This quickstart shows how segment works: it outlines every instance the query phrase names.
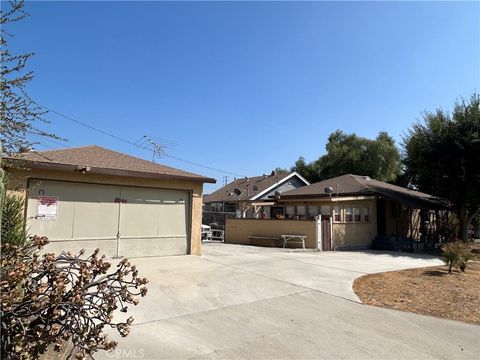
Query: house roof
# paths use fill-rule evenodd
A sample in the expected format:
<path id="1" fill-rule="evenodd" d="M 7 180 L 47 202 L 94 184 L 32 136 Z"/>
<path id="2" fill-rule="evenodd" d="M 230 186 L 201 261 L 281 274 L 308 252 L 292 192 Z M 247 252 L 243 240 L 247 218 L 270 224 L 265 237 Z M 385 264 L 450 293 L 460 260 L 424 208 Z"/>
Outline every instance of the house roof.
<path id="1" fill-rule="evenodd" d="M 57 150 L 22 153 L 4 158 L 7 162 L 8 167 L 8 161 L 25 161 L 27 166 L 31 168 L 41 168 L 63 170 L 77 170 L 86 167 L 90 168 L 89 172 L 123 176 L 157 178 L 172 178 L 211 183 L 216 183 L 215 179 L 206 177 L 159 164 L 94 145 L 92 146 L 79 147 Z"/>
<path id="2" fill-rule="evenodd" d="M 424 193 L 394 185 L 373 179 L 367 176 L 363 176 L 348 174 L 337 177 L 312 184 L 308 186 L 285 192 L 281 194 L 281 199 L 310 198 L 326 198 L 331 196 L 324 191 L 328 187 L 332 188 L 332 196 L 373 195 L 382 195 L 393 200 L 401 203 L 405 203 L 415 208 L 447 208 L 447 202 L 440 198 Z"/>
<path id="3" fill-rule="evenodd" d="M 279 173 L 270 173 L 272 174 L 259 176 L 237 179 L 212 193 L 204 196 L 204 203 L 227 202 L 247 201 L 256 199 L 274 189 L 284 183 L 291 178 L 296 176 L 308 186 L 309 182 L 295 172 L 277 174 Z M 242 192 L 238 197 L 235 193 L 233 189 L 238 189 Z"/>

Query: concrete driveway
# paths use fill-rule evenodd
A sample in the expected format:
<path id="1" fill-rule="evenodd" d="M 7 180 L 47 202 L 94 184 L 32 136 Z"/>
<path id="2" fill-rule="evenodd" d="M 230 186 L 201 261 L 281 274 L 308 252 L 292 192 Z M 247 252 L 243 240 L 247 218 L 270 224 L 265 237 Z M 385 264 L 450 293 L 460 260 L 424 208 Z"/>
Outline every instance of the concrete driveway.
<path id="1" fill-rule="evenodd" d="M 187 256 L 136 259 L 132 260 L 150 281 L 148 296 L 127 314 L 135 316 L 135 323 L 129 336 L 120 340 L 116 351 L 108 354 L 104 352 L 95 355 L 97 359 L 280 359 L 348 358 L 353 359 L 474 359 L 480 352 L 480 327 L 453 321 L 367 306 L 360 303 L 351 288 L 356 277 L 369 273 L 441 264 L 439 260 L 431 257 L 400 253 L 358 252 L 328 252 L 318 253 L 310 251 L 254 247 L 212 243 L 203 245 L 203 257 Z"/>

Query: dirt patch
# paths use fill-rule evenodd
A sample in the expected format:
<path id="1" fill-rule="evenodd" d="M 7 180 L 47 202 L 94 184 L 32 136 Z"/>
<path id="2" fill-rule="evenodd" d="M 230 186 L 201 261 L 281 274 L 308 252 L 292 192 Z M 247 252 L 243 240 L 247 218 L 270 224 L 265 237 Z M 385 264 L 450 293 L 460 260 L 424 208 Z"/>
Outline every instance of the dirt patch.
<path id="1" fill-rule="evenodd" d="M 370 305 L 389 308 L 421 314 L 451 319 L 480 325 L 480 261 L 470 261 L 465 273 L 453 269 L 450 275 L 446 266 L 438 266 L 366 275 L 356 279 L 353 285 L 353 289 L 362 302 Z"/>

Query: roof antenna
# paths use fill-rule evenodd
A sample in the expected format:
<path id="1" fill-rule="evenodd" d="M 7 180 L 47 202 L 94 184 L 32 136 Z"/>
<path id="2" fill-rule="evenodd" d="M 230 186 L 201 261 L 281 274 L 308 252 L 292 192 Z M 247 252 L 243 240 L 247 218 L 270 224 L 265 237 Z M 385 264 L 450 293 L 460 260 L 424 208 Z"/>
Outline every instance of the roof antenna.
<path id="1" fill-rule="evenodd" d="M 166 155 L 165 146 L 159 144 L 146 135 L 142 136 L 148 144 L 152 146 L 152 148 L 150 148 L 146 147 L 146 149 L 150 150 L 154 153 L 153 154 L 152 162 L 155 163 L 155 159 L 157 155 L 159 159 L 160 158 L 165 155 Z"/>

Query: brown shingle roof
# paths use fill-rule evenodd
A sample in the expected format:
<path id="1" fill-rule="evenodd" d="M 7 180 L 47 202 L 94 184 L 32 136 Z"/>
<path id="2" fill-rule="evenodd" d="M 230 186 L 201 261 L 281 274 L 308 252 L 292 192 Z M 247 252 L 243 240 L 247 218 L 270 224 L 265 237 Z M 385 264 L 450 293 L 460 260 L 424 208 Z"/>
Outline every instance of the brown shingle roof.
<path id="1" fill-rule="evenodd" d="M 6 157 L 5 160 L 16 161 L 21 160 L 26 162 L 28 167 L 35 168 L 68 169 L 72 170 L 86 166 L 90 167 L 91 173 L 105 173 L 124 176 L 147 177 L 174 178 L 211 183 L 216 183 L 215 179 L 210 178 L 158 164 L 132 156 L 93 145 L 93 146 L 78 147 L 59 150 L 32 152 L 17 154 L 16 156 Z"/>
<path id="2" fill-rule="evenodd" d="M 282 173 L 280 174 L 271 174 L 259 176 L 238 179 L 217 190 L 211 194 L 204 196 L 204 203 L 225 202 L 232 202 L 249 200 L 270 187 L 277 183 L 281 184 L 283 180 L 293 173 Z M 235 187 L 242 192 L 238 197 L 234 192 Z"/>
<path id="3" fill-rule="evenodd" d="M 310 185 L 286 192 L 280 196 L 284 199 L 302 198 L 313 197 L 329 197 L 330 195 L 325 193 L 325 188 L 331 187 L 333 191 L 333 196 L 364 195 L 368 195 L 377 194 L 385 196 L 399 202 L 406 203 L 417 208 L 446 208 L 446 201 L 442 199 L 428 194 L 413 190 L 390 184 L 363 176 L 349 174 L 318 182 Z"/>

